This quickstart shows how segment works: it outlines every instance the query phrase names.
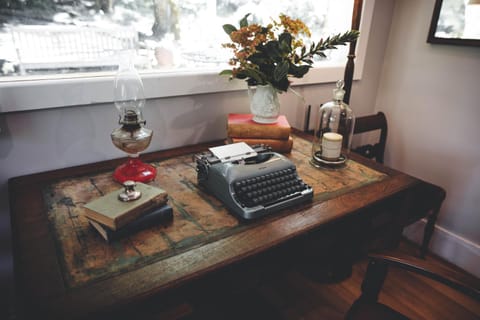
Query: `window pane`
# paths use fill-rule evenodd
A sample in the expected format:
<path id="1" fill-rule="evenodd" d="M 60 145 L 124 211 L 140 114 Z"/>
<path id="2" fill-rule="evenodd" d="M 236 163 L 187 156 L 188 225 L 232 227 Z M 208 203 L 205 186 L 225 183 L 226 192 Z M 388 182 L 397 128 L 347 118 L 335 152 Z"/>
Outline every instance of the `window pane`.
<path id="1" fill-rule="evenodd" d="M 346 31 L 350 28 L 353 0 L 184 0 L 38 0 L 3 0 L 0 4 L 0 12 L 8 14 L 1 20 L 0 35 L 0 76 L 67 74 L 115 70 L 118 63 L 119 51 L 129 49 L 136 50 L 136 64 L 139 69 L 155 71 L 220 70 L 226 66 L 231 54 L 227 49 L 222 49 L 221 44 L 230 41 L 221 26 L 227 23 L 236 25 L 245 14 L 252 13 L 251 20 L 265 25 L 282 13 L 301 19 L 311 28 L 313 42 L 332 34 Z M 328 58 L 320 63 L 345 63 L 347 48 L 341 47 L 328 53 Z"/>

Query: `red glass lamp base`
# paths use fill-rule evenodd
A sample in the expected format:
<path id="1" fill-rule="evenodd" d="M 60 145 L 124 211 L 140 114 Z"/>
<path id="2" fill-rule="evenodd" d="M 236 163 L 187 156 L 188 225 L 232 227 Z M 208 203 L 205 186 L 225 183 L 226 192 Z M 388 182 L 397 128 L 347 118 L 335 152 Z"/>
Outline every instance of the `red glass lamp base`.
<path id="1" fill-rule="evenodd" d="M 145 183 L 151 181 L 155 178 L 156 174 L 156 169 L 152 166 L 148 164 L 144 163 L 138 158 L 131 158 L 125 163 L 117 167 L 113 175 L 114 179 L 119 182 L 122 183 L 128 180 Z"/>

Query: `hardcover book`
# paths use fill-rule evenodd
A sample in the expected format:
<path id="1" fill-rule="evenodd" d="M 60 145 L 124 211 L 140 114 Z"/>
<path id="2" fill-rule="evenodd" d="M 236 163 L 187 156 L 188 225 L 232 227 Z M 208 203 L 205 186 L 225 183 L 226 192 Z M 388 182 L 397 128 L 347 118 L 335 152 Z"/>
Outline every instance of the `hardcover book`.
<path id="1" fill-rule="evenodd" d="M 164 205 L 160 207 L 155 208 L 128 224 L 116 230 L 114 230 L 95 221 L 89 219 L 89 222 L 93 228 L 97 230 L 100 235 L 108 242 L 110 242 L 135 233 L 152 226 L 172 221 L 173 217 L 173 209 L 168 205 Z"/>
<path id="2" fill-rule="evenodd" d="M 142 194 L 140 198 L 136 200 L 125 202 L 118 199 L 119 194 L 123 192 L 124 188 L 111 192 L 106 195 L 96 199 L 84 205 L 84 214 L 88 218 L 104 225 L 114 230 L 122 227 L 133 221 L 150 210 L 166 204 L 168 195 L 166 190 L 138 182 L 136 184 L 136 190 L 140 191 Z"/>
<path id="3" fill-rule="evenodd" d="M 229 137 L 227 140 L 228 143 L 232 143 L 243 142 L 247 143 L 248 145 L 263 144 L 270 146 L 272 149 L 272 151 L 283 153 L 290 153 L 292 149 L 293 145 L 293 139 L 294 138 L 290 137 L 286 140 L 274 139 L 268 139 L 246 138 L 241 138 Z"/>
<path id="4" fill-rule="evenodd" d="M 244 138 L 256 138 L 271 139 L 288 140 L 291 132 L 291 127 L 285 115 L 280 115 L 277 122 L 272 124 L 261 124 L 257 123 L 252 120 L 253 116 L 252 114 L 228 114 L 227 125 L 227 137 Z"/>

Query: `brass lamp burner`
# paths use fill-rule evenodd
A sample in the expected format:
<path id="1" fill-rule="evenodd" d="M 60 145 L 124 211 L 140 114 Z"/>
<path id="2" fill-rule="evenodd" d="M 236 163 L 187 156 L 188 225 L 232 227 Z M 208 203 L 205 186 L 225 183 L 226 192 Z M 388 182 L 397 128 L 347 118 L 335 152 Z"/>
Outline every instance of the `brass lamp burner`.
<path id="1" fill-rule="evenodd" d="M 122 127 L 115 129 L 111 134 L 111 138 L 114 145 L 121 150 L 127 153 L 129 158 L 128 161 L 117 168 L 114 173 L 114 178 L 118 181 L 122 183 L 129 180 L 143 182 L 147 182 L 153 180 L 156 175 L 156 169 L 152 166 L 142 162 L 139 158 L 139 153 L 145 150 L 150 144 L 153 135 L 153 131 L 144 127 L 145 121 L 139 121 L 138 115 L 132 110 L 128 110 L 125 114 L 124 118 L 119 121 Z"/>

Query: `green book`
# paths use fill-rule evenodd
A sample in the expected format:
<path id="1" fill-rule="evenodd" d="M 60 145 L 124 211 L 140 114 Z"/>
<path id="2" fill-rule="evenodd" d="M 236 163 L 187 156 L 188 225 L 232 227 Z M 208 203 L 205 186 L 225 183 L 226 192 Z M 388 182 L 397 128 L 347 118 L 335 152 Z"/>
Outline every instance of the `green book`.
<path id="1" fill-rule="evenodd" d="M 125 226 L 120 228 L 116 230 L 113 230 L 93 220 L 89 220 L 89 222 L 93 228 L 97 230 L 100 235 L 109 243 L 116 240 L 129 236 L 135 233 L 145 229 L 156 225 L 170 223 L 173 219 L 173 209 L 168 205 L 163 205 L 163 206 L 150 210 L 140 217 Z"/>
<path id="2" fill-rule="evenodd" d="M 138 182 L 137 181 L 135 189 L 142 193 L 141 197 L 136 200 L 126 202 L 119 200 L 118 195 L 124 191 L 123 188 L 107 194 L 84 205 L 84 213 L 87 218 L 102 224 L 114 230 L 116 230 L 128 224 L 152 209 L 166 204 L 168 195 L 165 190 Z"/>

